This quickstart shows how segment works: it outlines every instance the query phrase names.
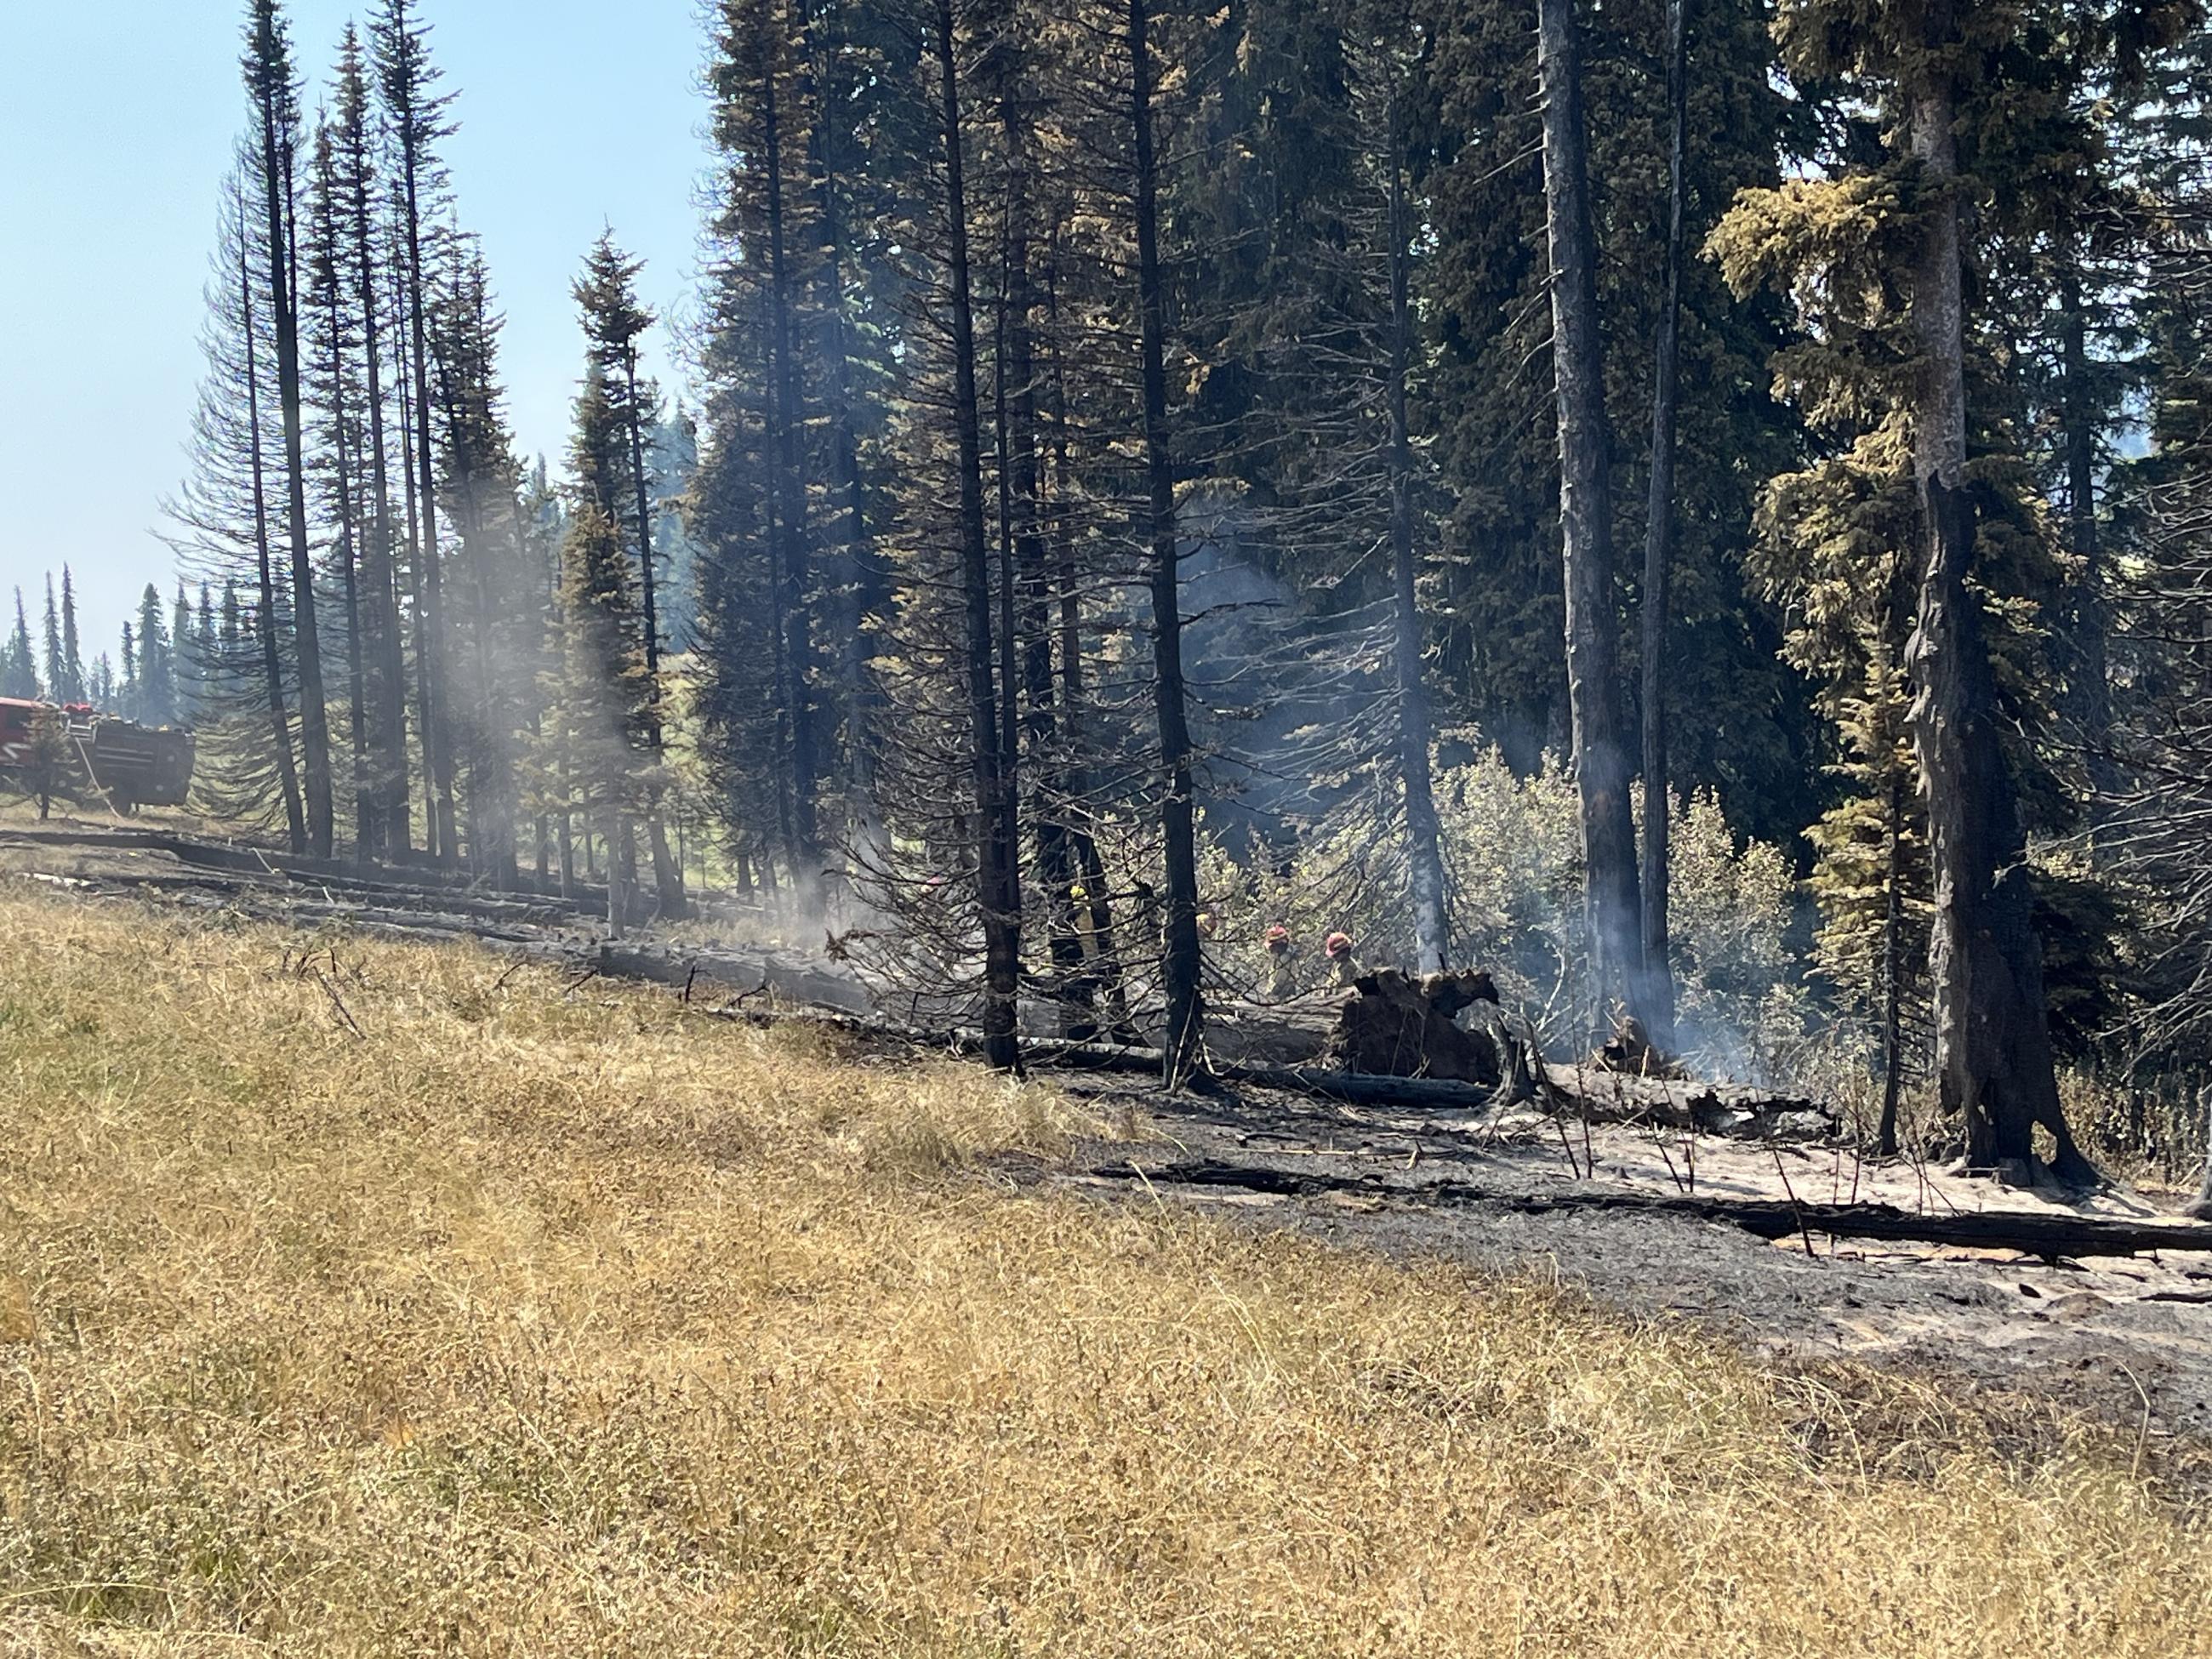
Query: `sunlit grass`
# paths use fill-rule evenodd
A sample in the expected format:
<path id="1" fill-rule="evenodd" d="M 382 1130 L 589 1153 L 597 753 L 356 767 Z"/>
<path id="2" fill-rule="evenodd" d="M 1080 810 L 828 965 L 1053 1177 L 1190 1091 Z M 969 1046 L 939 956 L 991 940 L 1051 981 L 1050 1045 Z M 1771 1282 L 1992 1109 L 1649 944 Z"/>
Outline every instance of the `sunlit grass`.
<path id="1" fill-rule="evenodd" d="M 1549 1288 L 1353 1255 L 1149 1203 L 1024 1195 L 995 1176 L 1000 1157 L 1056 1161 L 1072 1133 L 1107 1133 L 1054 1095 L 952 1066 L 875 1062 L 826 1036 L 708 1021 L 659 991 L 584 985 L 470 951 L 321 939 L 303 969 L 300 935 L 19 895 L 0 908 L 0 1650 L 33 1653 L 1202 1655 L 2161 1653 L 2201 1650 L 2212 1612 L 2206 1534 L 2134 1469 L 2132 1449 L 2022 1407 L 1965 1411 L 1933 1386 L 1862 1372 L 1765 1372 L 1688 1329 L 1629 1323 Z"/>

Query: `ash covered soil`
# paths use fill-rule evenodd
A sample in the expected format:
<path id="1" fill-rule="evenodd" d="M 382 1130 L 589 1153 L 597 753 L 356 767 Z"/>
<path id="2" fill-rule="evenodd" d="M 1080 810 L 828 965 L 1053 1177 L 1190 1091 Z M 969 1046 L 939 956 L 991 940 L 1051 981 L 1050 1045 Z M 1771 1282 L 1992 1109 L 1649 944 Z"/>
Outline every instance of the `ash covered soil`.
<path id="1" fill-rule="evenodd" d="M 2212 1435 L 2212 1254 L 2187 1252 L 2049 1262 L 2013 1251 L 1834 1240 L 1816 1231 L 1770 1243 L 1734 1226 L 1676 1215 L 1580 1210 L 1516 1213 L 1505 1200 L 1615 1194 L 1890 1204 L 1907 1212 L 2012 1210 L 2148 1220 L 2172 1213 L 2174 1200 L 2115 1188 L 2074 1206 L 1906 1163 L 1863 1164 L 1848 1147 L 1745 1142 L 1617 1126 L 1568 1126 L 1526 1109 L 1468 1113 L 1380 1109 L 1246 1088 L 1209 1098 L 1077 1079 L 1058 1081 L 1103 1115 L 1139 1114 L 1162 1138 L 1157 1144 L 1079 1143 L 1070 1170 L 1004 1163 L 1000 1172 L 1015 1182 L 1062 1185 L 1122 1202 L 1181 1201 L 1395 1255 L 1440 1255 L 1504 1273 L 1561 1280 L 1641 1316 L 1687 1320 L 1771 1358 L 1841 1358 L 1953 1374 L 1980 1385 L 2044 1397 L 2159 1437 Z M 1275 1176 L 1352 1177 L 1354 1190 L 1286 1194 L 1233 1185 L 1238 1168 L 1264 1189 Z M 1203 1186 L 1177 1184 L 1172 1172 L 1200 1161 L 1214 1165 Z"/>
<path id="2" fill-rule="evenodd" d="M 987 1174 L 1014 1188 L 1071 1189 L 1106 1201 L 1186 1204 L 1395 1255 L 1442 1255 L 1504 1273 L 1560 1279 L 1638 1316 L 1686 1320 L 1778 1360 L 1839 1358 L 1912 1368 L 2085 1410 L 2148 1437 L 2212 1437 L 2212 1254 L 2194 1252 L 2051 1261 L 2014 1252 L 1835 1240 L 1818 1231 L 1769 1243 L 1737 1227 L 1679 1215 L 1585 1209 L 1517 1213 L 1510 1200 L 1613 1194 L 1890 1204 L 1907 1212 L 2014 1210 L 2142 1220 L 2172 1215 L 2177 1197 L 2112 1188 L 2075 1206 L 1906 1164 L 1865 1164 L 1847 1147 L 1723 1139 L 1615 1125 L 1565 1124 L 1522 1107 L 1467 1111 L 1346 1105 L 1283 1091 L 1240 1086 L 1204 1098 L 1096 1074 L 1044 1073 L 1051 1082 L 1109 1121 L 1132 1116 L 1152 1132 L 1146 1141 L 1078 1141 L 1066 1162 L 1000 1159 Z M 718 950 L 728 930 L 713 921 L 631 940 L 628 967 L 607 963 L 595 917 L 552 895 L 501 896 L 422 872 L 363 875 L 159 824 L 28 823 L 0 822 L 0 878 L 70 891 L 89 901 L 127 899 L 289 922 L 466 941 L 520 956 L 690 984 L 693 968 L 746 994 L 853 1012 L 872 1006 L 866 988 L 820 953 L 791 940 Z M 1243 1046 L 1280 1060 L 1282 1040 L 1315 1041 L 1316 1007 L 1304 1030 L 1254 1029 Z M 1282 1193 L 1321 1174 L 1350 1190 Z M 1175 1180 L 1174 1170 L 1211 1165 L 1205 1185 Z M 912 1049 L 886 1042 L 885 1063 L 901 1063 Z"/>

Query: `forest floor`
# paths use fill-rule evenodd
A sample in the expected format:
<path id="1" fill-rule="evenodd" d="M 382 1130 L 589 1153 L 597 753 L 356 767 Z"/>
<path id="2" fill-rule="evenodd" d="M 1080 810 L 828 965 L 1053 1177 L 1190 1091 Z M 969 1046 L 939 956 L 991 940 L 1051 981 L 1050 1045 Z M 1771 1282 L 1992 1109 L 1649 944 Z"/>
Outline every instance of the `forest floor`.
<path id="1" fill-rule="evenodd" d="M 233 1652 L 1928 1653 L 2191 1650 L 2212 1614 L 2207 1338 L 2210 1262 L 2179 1256 L 2054 1267 L 1981 1253 L 1774 1243 L 1680 1218 L 1520 1214 L 1422 1194 L 1443 1174 L 1501 1193 L 1679 1183 L 1685 1147 L 1636 1130 L 1489 1115 L 1383 1112 L 1250 1090 L 1202 1102 L 1095 1078 L 1010 1086 L 969 1066 L 802 1027 L 716 1020 L 674 994 L 468 944 L 385 939 L 341 918 L 187 899 L 199 888 L 112 880 L 102 861 L 163 875 L 174 854 L 9 837 L 0 845 L 0 1654 Z M 1699 1190 L 1846 1188 L 1914 1204 L 1990 1202 L 1985 1189 L 1837 1152 L 1705 1140 L 1695 1145 Z M 1293 1199 L 1165 1180 L 1194 1157 L 1248 1168 L 1359 1171 L 1364 1190 Z"/>

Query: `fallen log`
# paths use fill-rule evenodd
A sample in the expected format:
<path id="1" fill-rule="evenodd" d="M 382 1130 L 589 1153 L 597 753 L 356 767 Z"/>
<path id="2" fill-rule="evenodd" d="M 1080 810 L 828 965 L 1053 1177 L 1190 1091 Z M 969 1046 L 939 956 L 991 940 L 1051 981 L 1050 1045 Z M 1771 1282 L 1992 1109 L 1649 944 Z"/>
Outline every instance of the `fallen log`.
<path id="1" fill-rule="evenodd" d="M 1352 1194 L 1432 1206 L 1474 1207 L 1526 1215 L 1607 1212 L 1698 1220 L 1734 1226 L 1770 1241 L 1813 1232 L 1836 1237 L 1966 1248 L 2011 1249 L 2055 1262 L 2062 1257 L 2122 1256 L 2166 1250 L 2212 1253 L 2212 1224 L 2184 1220 L 2136 1221 L 2046 1212 L 1998 1210 L 1911 1212 L 1882 1204 L 1829 1204 L 1607 1191 L 1531 1194 L 1496 1191 L 1451 1179 L 1401 1184 L 1374 1177 L 1202 1160 L 1141 1166 L 1134 1162 L 1087 1170 L 1093 1177 L 1296 1196 Z"/>
<path id="2" fill-rule="evenodd" d="M 1664 1127 L 1738 1138 L 1820 1138 L 1837 1131 L 1835 1115 L 1808 1097 L 1782 1094 L 1749 1085 L 1627 1074 L 1595 1067 L 1547 1064 L 1543 1068 L 1542 1090 L 1554 1115 L 1601 1122 L 1654 1123 Z"/>

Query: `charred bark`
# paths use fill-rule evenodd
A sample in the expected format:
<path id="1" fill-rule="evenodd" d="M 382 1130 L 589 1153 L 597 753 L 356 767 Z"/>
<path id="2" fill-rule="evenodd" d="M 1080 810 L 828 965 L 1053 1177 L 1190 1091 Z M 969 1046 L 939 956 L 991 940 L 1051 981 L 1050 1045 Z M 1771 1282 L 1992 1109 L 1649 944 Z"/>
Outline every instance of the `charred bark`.
<path id="1" fill-rule="evenodd" d="M 1539 0 L 1539 63 L 1544 103 L 1542 151 L 1546 191 L 1560 469 L 1560 512 L 1569 699 L 1586 877 L 1585 901 L 1599 1026 L 1607 1029 L 1613 1000 L 1640 1018 L 1647 1004 L 1636 848 L 1629 801 L 1629 775 L 1620 692 L 1608 454 L 1584 121 L 1572 0 Z"/>
<path id="2" fill-rule="evenodd" d="M 1686 124 L 1686 0 L 1668 0 L 1668 197 L 1663 297 L 1655 349 L 1652 429 L 1640 637 L 1644 842 L 1639 884 L 1642 915 L 1642 951 L 1648 990 L 1642 1015 L 1653 1041 L 1663 1050 L 1674 1047 L 1674 992 L 1668 938 L 1670 816 L 1665 673 L 1674 528 L 1680 287 L 1683 257 Z"/>
<path id="3" fill-rule="evenodd" d="M 1179 538 L 1166 417 L 1164 291 L 1158 251 L 1158 173 L 1153 131 L 1153 61 L 1148 36 L 1150 0 L 1127 0 L 1126 39 L 1130 68 L 1132 137 L 1144 436 L 1146 465 L 1155 704 L 1162 782 L 1161 817 L 1166 896 L 1161 979 L 1165 1001 L 1164 1066 L 1170 1082 L 1188 1075 L 1198 1066 L 1203 1018 L 1195 860 L 1194 784 L 1182 658 L 1179 579 Z"/>
<path id="4" fill-rule="evenodd" d="M 2054 1138 L 2056 1173 L 2066 1182 L 2093 1182 L 2097 1176 L 2069 1136 L 2057 1097 L 2032 893 L 2013 777 L 2001 743 L 1996 683 L 1979 601 L 1970 584 L 1976 524 L 1966 471 L 1965 314 L 1954 88 L 1939 69 L 1910 90 L 1910 141 L 1919 166 L 1924 240 L 1910 279 L 1911 317 L 1922 358 L 1916 398 L 1914 467 L 1926 548 L 1917 623 L 1906 657 L 1917 687 L 1911 720 L 1927 798 L 1936 891 L 1930 955 L 1939 1096 L 1946 1113 L 1964 1118 L 1968 1167 L 2026 1185 L 2038 1165 L 2032 1131 L 2039 1124 Z M 1939 65 L 1955 33 L 1951 6 L 1942 0 L 1929 12 L 1928 58 Z"/>
<path id="5" fill-rule="evenodd" d="M 945 210 L 954 378 L 953 397 L 957 450 L 962 584 L 965 608 L 966 658 L 976 817 L 978 892 L 986 951 L 983 1027 L 986 1059 L 997 1070 L 1018 1070 L 1020 1055 L 1016 1022 L 1020 922 L 1012 805 L 1001 766 L 996 690 L 994 678 L 992 594 L 981 470 L 981 436 L 964 179 L 963 109 L 952 0 L 937 0 L 935 32 L 945 161 Z"/>
<path id="6" fill-rule="evenodd" d="M 298 678 L 302 791 L 308 847 L 317 856 L 328 856 L 334 844 L 333 795 L 329 734 L 307 526 L 298 312 L 291 215 L 293 161 L 289 135 L 279 131 L 281 48 L 272 33 L 274 11 L 261 11 L 256 34 L 253 76 L 259 118 L 268 271 L 286 471 L 286 503 L 295 667 Z"/>
<path id="7" fill-rule="evenodd" d="M 251 275 L 246 260 L 252 240 L 242 222 L 240 229 L 241 327 L 245 340 L 251 478 L 258 579 L 256 629 L 260 647 L 263 673 L 272 725 L 273 744 L 286 818 L 289 846 L 295 854 L 305 854 L 309 848 L 286 699 L 276 629 L 276 604 L 268 523 L 258 378 L 258 363 Z"/>

